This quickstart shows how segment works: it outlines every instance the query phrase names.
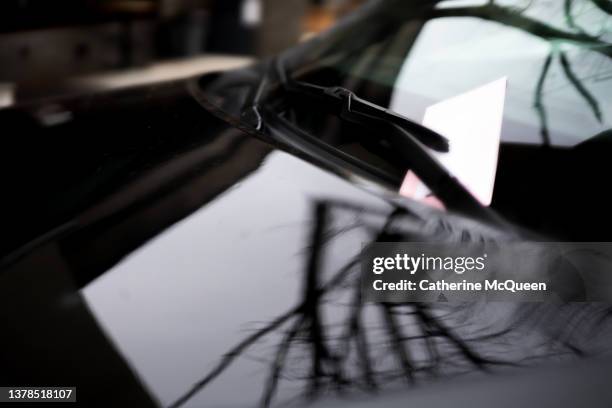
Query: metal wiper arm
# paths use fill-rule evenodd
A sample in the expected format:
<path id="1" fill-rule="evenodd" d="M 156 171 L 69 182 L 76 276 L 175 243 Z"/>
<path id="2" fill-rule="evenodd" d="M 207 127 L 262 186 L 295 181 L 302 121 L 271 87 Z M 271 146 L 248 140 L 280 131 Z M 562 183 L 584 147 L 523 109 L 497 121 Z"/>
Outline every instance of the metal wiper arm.
<path id="1" fill-rule="evenodd" d="M 361 124 L 372 119 L 386 121 L 400 127 L 429 148 L 441 152 L 449 152 L 449 144 L 448 139 L 436 132 L 420 124 L 402 116 L 390 110 L 359 97 L 348 89 L 338 86 L 326 87 L 302 81 L 295 80 L 289 77 L 281 61 L 277 60 L 276 65 L 278 77 L 285 91 L 291 92 L 317 99 L 333 110 L 338 116 L 349 121 Z"/>

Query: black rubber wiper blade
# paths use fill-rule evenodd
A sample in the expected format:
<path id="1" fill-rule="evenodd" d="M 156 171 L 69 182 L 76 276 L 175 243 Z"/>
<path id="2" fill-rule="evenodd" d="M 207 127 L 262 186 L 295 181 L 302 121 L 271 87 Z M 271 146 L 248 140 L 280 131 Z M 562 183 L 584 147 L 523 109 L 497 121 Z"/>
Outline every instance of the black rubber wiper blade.
<path id="1" fill-rule="evenodd" d="M 308 95 L 321 101 L 343 119 L 373 129 L 384 129 L 386 137 L 398 154 L 405 158 L 416 175 L 428 186 L 432 193 L 454 210 L 498 226 L 508 226 L 496 213 L 481 205 L 478 201 L 430 152 L 427 147 L 433 148 L 439 151 L 448 151 L 449 144 L 447 139 L 433 131 L 374 104 L 357 97 L 354 93 L 341 87 L 324 87 L 309 83 L 288 78 L 282 62 L 277 59 L 276 64 L 277 74 L 284 90 L 302 95 Z M 279 115 L 276 121 L 285 121 Z M 257 102 L 253 101 L 253 106 L 258 107 Z"/>
<path id="2" fill-rule="evenodd" d="M 398 114 L 390 110 L 359 97 L 351 91 L 340 86 L 326 87 L 292 79 L 286 75 L 286 71 L 280 62 L 277 62 L 277 70 L 281 84 L 286 91 L 297 93 L 303 96 L 309 96 L 317 99 L 326 104 L 334 110 L 336 114 L 347 120 L 358 123 L 373 119 L 385 121 L 395 124 L 412 135 L 426 146 L 436 151 L 443 152 L 449 152 L 449 141 L 442 135 L 420 124 Z"/>

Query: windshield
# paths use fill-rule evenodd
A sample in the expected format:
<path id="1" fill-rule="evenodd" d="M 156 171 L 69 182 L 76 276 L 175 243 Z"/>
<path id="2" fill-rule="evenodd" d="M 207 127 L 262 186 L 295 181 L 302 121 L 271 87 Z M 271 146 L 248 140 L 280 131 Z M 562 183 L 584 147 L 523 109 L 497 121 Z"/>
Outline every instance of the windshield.
<path id="1" fill-rule="evenodd" d="M 373 1 L 338 27 L 282 56 L 288 76 L 320 86 L 341 86 L 361 97 L 421 124 L 427 107 L 503 78 L 507 80 L 498 161 L 491 206 L 509 218 L 526 226 L 572 239 L 594 239 L 610 235 L 594 227 L 609 206 L 605 189 L 599 184 L 611 146 L 609 138 L 612 86 L 612 45 L 610 8 L 598 1 L 454 1 L 412 2 L 410 7 L 403 1 Z M 293 98 L 289 105 L 283 104 L 280 112 L 301 130 L 391 173 L 404 174 L 410 167 L 406 159 L 384 144 L 375 142 L 369 130 L 340 120 L 306 99 Z M 577 214 L 591 214 L 588 222 L 574 221 L 566 216 L 569 208 Z"/>
<path id="2" fill-rule="evenodd" d="M 351 25 L 349 30 L 329 33 L 326 39 L 305 48 L 292 68 L 295 75 L 306 76 L 323 85 L 342 85 L 362 96 L 375 101 L 419 122 L 428 106 L 503 77 L 508 77 L 508 86 L 502 140 L 508 142 L 562 146 L 574 146 L 611 127 L 609 113 L 612 104 L 611 59 L 612 54 L 610 10 L 602 10 L 593 1 L 531 1 L 519 0 L 499 2 L 465 1 L 420 2 L 427 5 L 407 7 L 404 1 L 371 2 L 369 17 Z"/>

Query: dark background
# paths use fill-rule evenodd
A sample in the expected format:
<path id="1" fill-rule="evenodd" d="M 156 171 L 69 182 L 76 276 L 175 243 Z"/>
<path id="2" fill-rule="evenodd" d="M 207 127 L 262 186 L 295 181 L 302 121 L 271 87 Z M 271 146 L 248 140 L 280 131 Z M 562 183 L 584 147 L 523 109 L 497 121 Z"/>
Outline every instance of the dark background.
<path id="1" fill-rule="evenodd" d="M 206 55 L 224 55 L 256 57 L 272 55 L 329 26 L 364 1 L 360 0 L 53 0 L 3 0 L 0 6 L 0 107 L 33 98 L 54 95 L 62 89 L 61 84 L 72 78 L 111 72 L 119 72 L 150 67 L 161 61 L 184 61 L 183 67 L 191 60 L 197 60 L 200 67 Z M 167 77 L 176 73 L 166 72 Z"/>

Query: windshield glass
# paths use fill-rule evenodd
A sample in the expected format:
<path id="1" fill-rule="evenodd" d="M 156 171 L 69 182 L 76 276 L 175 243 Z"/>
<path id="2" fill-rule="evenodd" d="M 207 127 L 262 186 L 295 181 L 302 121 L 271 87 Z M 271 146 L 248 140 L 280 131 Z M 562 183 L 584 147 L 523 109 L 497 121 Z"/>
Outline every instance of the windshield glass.
<path id="1" fill-rule="evenodd" d="M 581 1 L 516 0 L 512 1 L 422 1 L 411 2 L 388 0 L 371 2 L 336 28 L 282 56 L 288 75 L 295 79 L 323 86 L 342 86 L 363 98 L 421 124 L 427 107 L 503 78 L 507 80 L 498 161 L 491 206 L 509 218 L 529 227 L 575 239 L 592 239 L 606 235 L 594 226 L 611 205 L 599 181 L 612 148 L 610 141 L 612 90 L 612 22 L 609 3 L 589 0 Z M 299 128 L 324 141 L 391 173 L 404 174 L 410 168 L 405 157 L 398 157 L 392 149 L 374 141 L 370 131 L 340 120 L 305 98 L 294 98 L 288 108 L 283 105 L 283 115 Z M 567 218 L 568 207 L 590 219 L 586 223 Z"/>
<path id="2" fill-rule="evenodd" d="M 507 98 L 504 111 L 503 142 L 574 146 L 609 128 L 611 124 L 609 114 L 612 102 L 611 29 L 610 11 L 599 8 L 597 2 L 587 1 L 564 2 L 541 0 L 527 0 L 493 2 L 471 1 L 441 1 L 406 7 L 406 3 L 395 1 L 372 1 L 367 19 L 351 26 L 350 30 L 331 32 L 325 40 L 307 47 L 293 68 L 293 73 L 324 85 L 341 85 L 419 122 L 428 106 L 503 77 L 508 77 Z"/>

